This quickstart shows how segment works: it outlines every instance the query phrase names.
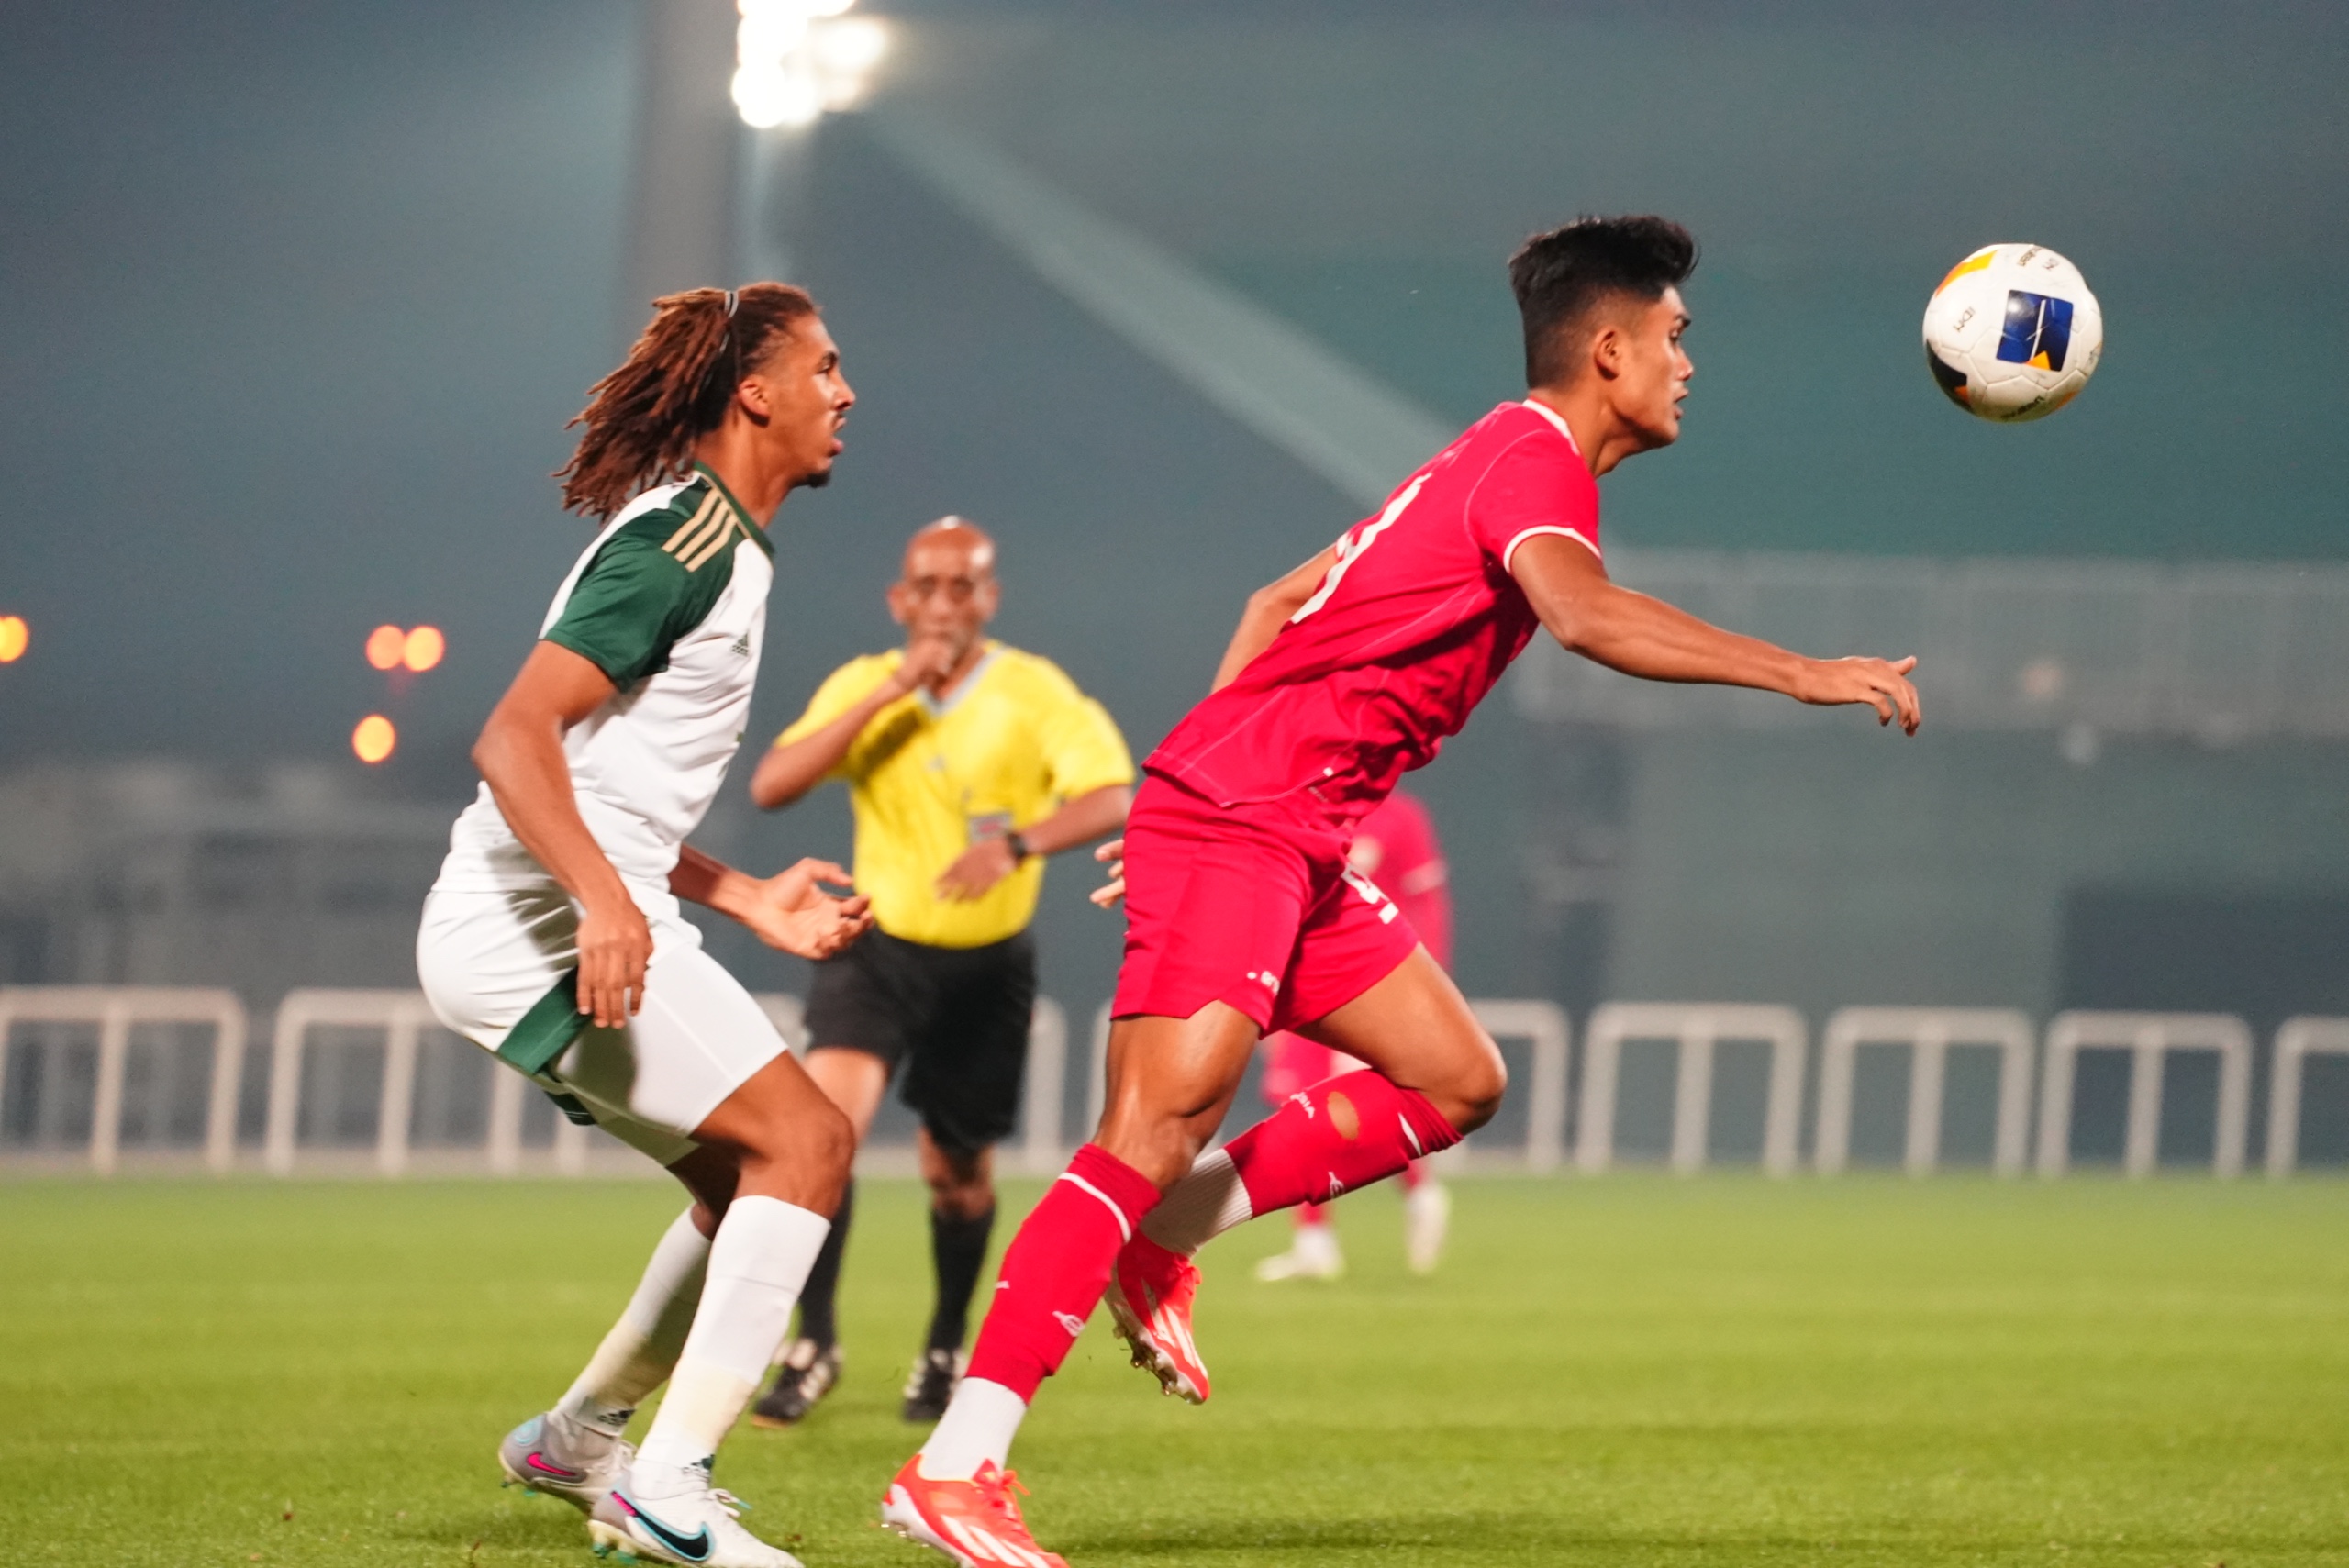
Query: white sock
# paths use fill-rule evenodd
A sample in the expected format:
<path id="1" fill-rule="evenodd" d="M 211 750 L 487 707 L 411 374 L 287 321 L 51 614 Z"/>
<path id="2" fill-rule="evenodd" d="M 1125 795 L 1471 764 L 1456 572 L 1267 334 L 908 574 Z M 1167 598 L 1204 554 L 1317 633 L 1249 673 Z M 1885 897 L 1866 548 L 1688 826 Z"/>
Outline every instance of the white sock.
<path id="1" fill-rule="evenodd" d="M 947 1410 L 919 1451 L 919 1473 L 931 1480 L 969 1480 L 988 1461 L 1001 1468 L 1029 1406 L 1016 1393 L 1005 1385 L 983 1379 L 965 1377 L 956 1387 Z"/>
<path id="2" fill-rule="evenodd" d="M 710 1245 L 706 1284 L 663 1400 L 641 1448 L 633 1484 L 652 1496 L 670 1496 L 684 1483 L 683 1472 L 707 1464 L 753 1395 L 789 1325 L 791 1312 L 830 1227 L 828 1218 L 778 1199 L 751 1195 L 733 1199 Z"/>
<path id="3" fill-rule="evenodd" d="M 1229 1154 L 1220 1148 L 1200 1156 L 1188 1173 L 1169 1190 L 1160 1203 L 1145 1216 L 1140 1227 L 1143 1234 L 1167 1249 L 1188 1255 L 1212 1238 L 1253 1218 L 1249 1195 Z"/>
<path id="4" fill-rule="evenodd" d="M 555 1408 L 555 1413 L 583 1429 L 617 1438 L 624 1431 L 638 1404 L 668 1378 L 685 1342 L 701 1294 L 710 1243 L 695 1227 L 690 1207 L 671 1224 L 655 1248 L 637 1288 L 622 1316 L 606 1336 L 588 1364 Z"/>

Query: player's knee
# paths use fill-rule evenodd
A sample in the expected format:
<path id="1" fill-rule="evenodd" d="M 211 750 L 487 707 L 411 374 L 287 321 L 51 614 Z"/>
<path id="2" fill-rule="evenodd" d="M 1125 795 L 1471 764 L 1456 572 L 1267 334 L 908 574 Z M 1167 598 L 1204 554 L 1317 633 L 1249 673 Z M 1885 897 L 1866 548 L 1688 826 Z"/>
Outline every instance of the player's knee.
<path id="1" fill-rule="evenodd" d="M 857 1142 L 853 1123 L 838 1106 L 826 1100 L 805 1115 L 803 1125 L 791 1129 L 791 1142 L 816 1169 L 845 1178 L 853 1160 Z"/>
<path id="2" fill-rule="evenodd" d="M 1482 1049 L 1464 1062 L 1445 1089 L 1443 1110 L 1455 1130 L 1464 1136 L 1487 1124 L 1497 1112 L 1506 1094 L 1508 1076 L 1506 1065 L 1497 1046 L 1486 1039 Z"/>

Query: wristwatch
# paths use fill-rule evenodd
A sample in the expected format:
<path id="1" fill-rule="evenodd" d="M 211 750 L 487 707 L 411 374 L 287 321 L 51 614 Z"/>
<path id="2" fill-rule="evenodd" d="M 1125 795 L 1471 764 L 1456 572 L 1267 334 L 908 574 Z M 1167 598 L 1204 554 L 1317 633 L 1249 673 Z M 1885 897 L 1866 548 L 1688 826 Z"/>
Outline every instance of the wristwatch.
<path id="1" fill-rule="evenodd" d="M 1032 852 L 1021 833 L 1016 829 L 1010 829 L 1004 834 L 1002 840 L 1013 857 L 1015 865 L 1023 862 Z"/>

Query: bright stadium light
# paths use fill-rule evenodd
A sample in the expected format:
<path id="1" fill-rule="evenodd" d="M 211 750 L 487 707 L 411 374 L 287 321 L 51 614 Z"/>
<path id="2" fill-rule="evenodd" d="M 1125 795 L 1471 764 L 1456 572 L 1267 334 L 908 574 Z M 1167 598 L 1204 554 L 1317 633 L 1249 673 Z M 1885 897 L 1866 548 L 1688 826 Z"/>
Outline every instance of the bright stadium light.
<path id="1" fill-rule="evenodd" d="M 399 627 L 386 624 L 376 627 L 370 634 L 364 646 L 365 658 L 372 668 L 387 672 L 399 666 L 404 659 L 407 636 Z"/>
<path id="2" fill-rule="evenodd" d="M 810 31 L 810 42 L 818 61 L 827 72 L 846 76 L 861 76 L 871 72 L 886 54 L 889 41 L 885 26 L 870 17 L 852 17 L 831 22 Z"/>
<path id="3" fill-rule="evenodd" d="M 444 635 L 435 627 L 426 625 L 415 628 L 406 633 L 403 642 L 401 662 L 409 672 L 421 673 L 433 669 L 444 657 L 446 645 Z"/>
<path id="4" fill-rule="evenodd" d="M 372 766 L 382 762 L 392 755 L 397 741 L 396 730 L 390 720 L 383 716 L 371 714 L 362 718 L 355 728 L 351 739 L 351 749 L 360 761 Z"/>
<path id="5" fill-rule="evenodd" d="M 889 36 L 885 25 L 871 18 L 844 17 L 854 0 L 738 0 L 737 69 L 731 82 L 731 96 L 744 123 L 755 128 L 810 126 L 828 110 L 849 110 L 862 102 L 868 92 L 870 74 L 889 50 Z"/>
<path id="6" fill-rule="evenodd" d="M 29 638 L 28 625 L 23 617 L 12 615 L 0 617 L 0 663 L 13 662 L 23 656 L 28 647 Z"/>

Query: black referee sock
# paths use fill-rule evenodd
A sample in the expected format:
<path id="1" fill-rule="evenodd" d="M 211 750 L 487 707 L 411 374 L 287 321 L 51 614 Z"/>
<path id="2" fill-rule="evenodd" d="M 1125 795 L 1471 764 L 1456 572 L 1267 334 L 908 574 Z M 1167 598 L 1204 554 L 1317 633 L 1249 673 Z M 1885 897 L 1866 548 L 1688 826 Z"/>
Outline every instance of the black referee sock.
<path id="1" fill-rule="evenodd" d="M 933 1209 L 930 1216 L 932 1247 L 938 1290 L 937 1303 L 928 1340 L 930 1350 L 960 1350 L 966 1335 L 968 1309 L 985 1261 L 996 1214 L 992 1205 L 985 1212 L 969 1218 L 957 1218 Z"/>
<path id="2" fill-rule="evenodd" d="M 799 1336 L 828 1348 L 838 1341 L 835 1311 L 837 1288 L 846 1238 L 852 1221 L 855 1189 L 852 1178 L 845 1186 L 829 1231 L 807 1278 L 799 1301 Z"/>

